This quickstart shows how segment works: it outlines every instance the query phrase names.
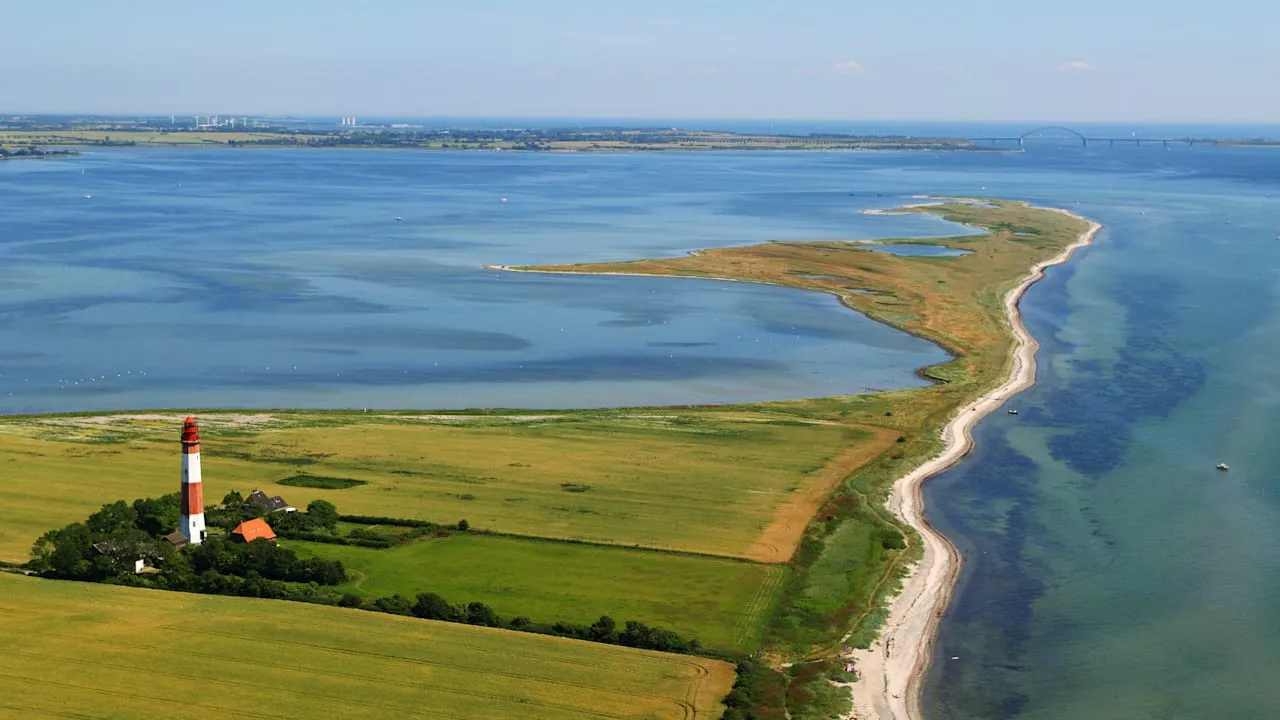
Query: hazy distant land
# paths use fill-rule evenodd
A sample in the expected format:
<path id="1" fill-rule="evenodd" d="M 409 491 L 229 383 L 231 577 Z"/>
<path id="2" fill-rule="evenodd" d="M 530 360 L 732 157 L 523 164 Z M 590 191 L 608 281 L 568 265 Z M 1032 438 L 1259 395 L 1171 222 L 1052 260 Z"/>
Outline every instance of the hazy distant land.
<path id="1" fill-rule="evenodd" d="M 0 148 L 34 150 L 55 147 L 114 146 L 153 146 L 182 147 L 205 146 L 256 147 L 355 148 L 570 152 L 754 150 L 826 151 L 841 150 L 927 150 L 931 151 L 992 150 L 991 146 L 980 146 L 967 139 L 894 136 L 861 136 L 841 134 L 777 135 L 666 128 L 601 127 L 597 128 L 447 129 L 400 126 L 313 126 L 244 119 L 219 125 L 202 125 L 187 119 L 185 125 L 134 119 L 72 118 L 68 117 L 0 120 Z"/>

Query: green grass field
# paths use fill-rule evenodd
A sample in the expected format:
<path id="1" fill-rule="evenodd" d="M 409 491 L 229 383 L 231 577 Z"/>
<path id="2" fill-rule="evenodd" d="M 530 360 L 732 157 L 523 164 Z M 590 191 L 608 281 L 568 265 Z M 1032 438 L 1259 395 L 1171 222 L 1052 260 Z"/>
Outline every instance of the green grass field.
<path id="1" fill-rule="evenodd" d="M 206 502 L 215 502 L 230 490 L 264 489 L 302 507 L 313 498 L 328 498 L 344 513 L 401 517 L 451 523 L 466 518 L 472 526 L 507 533 L 676 550 L 785 562 L 822 495 L 849 472 L 845 456 L 893 442 L 887 431 L 834 424 L 782 422 L 763 414 L 662 411 L 640 414 L 588 412 L 504 420 L 495 417 L 387 416 L 377 419 L 357 413 L 280 413 L 267 416 L 209 415 L 201 417 Z M 82 518 L 106 502 L 177 491 L 179 414 L 86 418 L 41 417 L 0 420 L 0 560 L 22 561 L 35 538 L 45 531 Z M 345 490 L 276 484 L 301 472 L 368 483 Z M 809 499 L 805 490 L 815 486 L 824 491 Z"/>
<path id="2" fill-rule="evenodd" d="M 0 716 L 19 718 L 138 718 L 219 717 L 269 719 L 429 717 L 459 719 L 508 717 L 583 720 L 590 718 L 719 718 L 719 702 L 733 682 L 733 667 L 721 662 L 513 632 L 287 602 L 196 595 L 34 579 L 0 573 Z"/>
<path id="3" fill-rule="evenodd" d="M 453 603 L 481 601 L 506 618 L 523 615 L 536 622 L 589 624 L 605 614 L 618 621 L 637 620 L 669 629 L 718 650 L 750 652 L 759 646 L 761 626 L 771 608 L 785 567 L 735 560 L 517 538 L 462 534 L 447 538 L 426 540 L 387 550 L 283 540 L 281 544 L 306 556 L 314 555 L 341 560 L 349 569 L 353 581 L 337 589 L 369 597 L 436 592 Z"/>

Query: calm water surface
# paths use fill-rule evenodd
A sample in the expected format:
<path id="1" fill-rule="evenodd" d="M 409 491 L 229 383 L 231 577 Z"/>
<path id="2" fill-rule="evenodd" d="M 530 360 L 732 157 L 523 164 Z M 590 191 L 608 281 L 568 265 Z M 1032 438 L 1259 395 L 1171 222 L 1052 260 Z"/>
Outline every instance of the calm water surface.
<path id="1" fill-rule="evenodd" d="M 567 406 L 768 399 L 911 385 L 915 368 L 941 359 L 938 349 L 843 311 L 831 298 L 775 288 L 685 280 L 549 277 L 484 272 L 481 265 L 624 259 L 778 239 L 906 237 L 954 232 L 936 219 L 859 215 L 925 193 L 1016 197 L 1075 209 L 1107 224 L 1097 243 L 1033 288 L 1024 301 L 1028 325 L 1042 343 L 1040 383 L 977 428 L 977 452 L 926 490 L 931 517 L 967 554 L 964 579 L 945 620 L 927 696 L 934 720 L 1021 718 L 1039 720 L 1280 718 L 1280 443 L 1280 199 L 1280 152 L 1221 148 L 1047 148 L 1000 154 L 449 155 L 378 152 L 106 151 L 64 161 L 4 163 L 0 172 L 0 412 L 167 406 L 335 406 L 358 407 Z"/>
<path id="2" fill-rule="evenodd" d="M 0 413 L 157 407 L 566 407 L 768 400 L 920 385 L 915 369 L 946 359 L 939 348 L 843 309 L 833 297 L 765 286 L 673 279 L 555 277 L 485 271 L 485 264 L 555 263 L 680 255 L 692 249 L 785 239 L 848 238 L 965 232 L 935 218 L 869 217 L 859 211 L 905 199 L 860 191 L 866 170 L 854 166 L 825 174 L 807 158 L 754 156 L 518 155 L 445 153 L 246 151 L 212 150 L 101 151 L 66 160 L 4 163 L 0 176 Z"/>

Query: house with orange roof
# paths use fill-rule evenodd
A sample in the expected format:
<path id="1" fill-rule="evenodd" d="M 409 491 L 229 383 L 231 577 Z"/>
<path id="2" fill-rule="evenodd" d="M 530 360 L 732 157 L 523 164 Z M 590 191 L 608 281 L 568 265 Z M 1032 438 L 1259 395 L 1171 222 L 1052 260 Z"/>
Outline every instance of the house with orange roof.
<path id="1" fill-rule="evenodd" d="M 247 543 L 253 542 L 254 540 L 263 539 L 273 543 L 276 541 L 276 535 L 270 526 L 261 518 L 255 518 L 241 523 L 232 530 L 230 536 L 232 540 Z"/>

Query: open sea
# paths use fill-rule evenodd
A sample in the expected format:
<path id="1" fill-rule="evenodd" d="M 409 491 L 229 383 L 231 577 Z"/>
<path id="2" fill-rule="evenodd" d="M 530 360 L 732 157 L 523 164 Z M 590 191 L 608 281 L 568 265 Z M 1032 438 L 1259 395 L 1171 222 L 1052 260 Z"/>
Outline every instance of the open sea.
<path id="1" fill-rule="evenodd" d="M 577 155 L 339 150 L 111 149 L 63 159 L 0 162 L 0 414 L 172 407 L 533 408 L 736 402 L 848 393 L 920 384 L 915 369 L 945 359 L 939 348 L 848 312 L 831 297 L 780 288 L 699 280 L 548 276 L 487 271 L 482 266 L 631 259 L 772 240 L 901 238 L 964 232 L 932 218 L 863 216 L 862 209 L 895 206 L 918 194 L 990 195 L 1070 208 L 1106 224 L 1096 243 L 1032 288 L 1023 302 L 1028 327 L 1041 343 L 1039 383 L 976 428 L 977 451 L 926 488 L 930 517 L 967 555 L 962 582 L 945 619 L 926 699 L 930 719 L 1247 719 L 1280 718 L 1280 452 L 1280 167 L 1280 148 L 1090 147 L 1044 142 L 1019 153 L 750 153 Z"/>

